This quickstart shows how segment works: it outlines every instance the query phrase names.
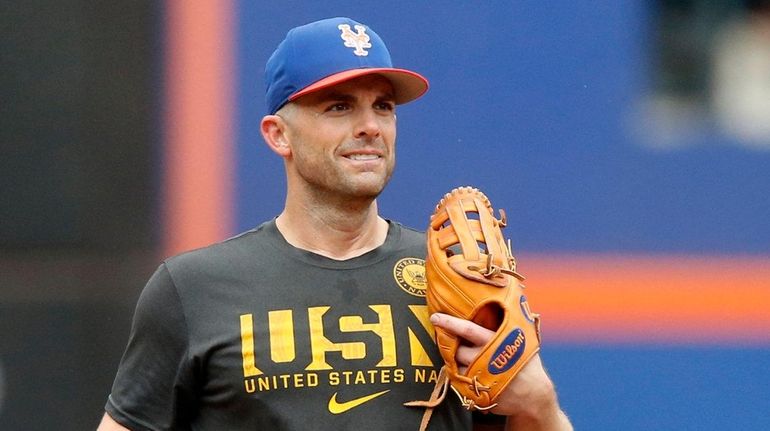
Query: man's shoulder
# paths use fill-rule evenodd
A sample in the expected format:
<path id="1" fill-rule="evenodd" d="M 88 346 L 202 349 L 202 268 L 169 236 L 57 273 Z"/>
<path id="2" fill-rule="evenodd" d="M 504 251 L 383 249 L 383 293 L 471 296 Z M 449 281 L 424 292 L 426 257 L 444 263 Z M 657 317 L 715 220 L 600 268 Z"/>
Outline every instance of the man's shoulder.
<path id="1" fill-rule="evenodd" d="M 397 228 L 399 233 L 400 241 L 404 246 L 409 247 L 420 247 L 425 245 L 425 232 L 405 225 L 397 221 L 390 220 L 391 223 Z"/>
<path id="2" fill-rule="evenodd" d="M 391 221 L 397 224 L 404 233 L 404 235 L 409 235 L 415 238 L 424 238 L 425 234 L 425 231 L 412 227 L 403 224 L 403 223 L 396 221 Z"/>
<path id="3" fill-rule="evenodd" d="M 424 242 L 425 240 L 425 231 L 410 227 L 402 225 L 402 234 L 405 239 L 409 241 Z"/>
<path id="4" fill-rule="evenodd" d="M 246 258 L 253 260 L 264 252 L 264 243 L 270 239 L 270 233 L 266 232 L 268 223 L 265 223 L 257 227 L 243 232 L 224 240 L 207 246 L 184 252 L 168 258 L 164 262 L 171 272 L 184 271 L 200 271 L 210 268 L 217 268 L 226 267 Z"/>

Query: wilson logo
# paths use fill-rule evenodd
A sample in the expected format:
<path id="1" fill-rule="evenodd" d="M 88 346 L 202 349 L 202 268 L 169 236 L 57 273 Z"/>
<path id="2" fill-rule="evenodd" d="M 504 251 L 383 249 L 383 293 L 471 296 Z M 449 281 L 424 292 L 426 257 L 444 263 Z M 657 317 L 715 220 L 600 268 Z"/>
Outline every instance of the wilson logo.
<path id="1" fill-rule="evenodd" d="M 510 333 L 503 341 L 499 348 L 493 354 L 492 359 L 488 365 L 488 371 L 492 374 L 500 374 L 510 369 L 520 359 L 524 352 L 525 348 L 525 335 L 521 329 L 517 328 Z"/>

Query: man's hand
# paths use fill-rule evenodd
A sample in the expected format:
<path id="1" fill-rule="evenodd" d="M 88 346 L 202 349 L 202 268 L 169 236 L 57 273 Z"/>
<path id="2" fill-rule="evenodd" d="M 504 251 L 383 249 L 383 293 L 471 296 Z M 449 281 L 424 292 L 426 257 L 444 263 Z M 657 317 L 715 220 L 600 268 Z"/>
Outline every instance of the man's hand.
<path id="1" fill-rule="evenodd" d="M 106 412 L 103 416 L 102 420 L 97 429 L 97 431 L 130 431 L 118 423 L 108 414 Z"/>
<path id="2" fill-rule="evenodd" d="M 564 413 L 560 409 L 554 385 L 545 370 L 538 354 L 531 359 L 518 374 L 497 400 L 498 405 L 490 412 L 500 415 L 508 416 L 507 430 L 534 430 L 565 431 L 572 430 L 572 426 Z M 465 373 L 465 367 L 477 357 L 482 348 L 495 333 L 472 322 L 441 313 L 431 315 L 431 323 L 442 328 L 467 341 L 457 349 L 456 360 L 461 365 L 460 372 Z"/>

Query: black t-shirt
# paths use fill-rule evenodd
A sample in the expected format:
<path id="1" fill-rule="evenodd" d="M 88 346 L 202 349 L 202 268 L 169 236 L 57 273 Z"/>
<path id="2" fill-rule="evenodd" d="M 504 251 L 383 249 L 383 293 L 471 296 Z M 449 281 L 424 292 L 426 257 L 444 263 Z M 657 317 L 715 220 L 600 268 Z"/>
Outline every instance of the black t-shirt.
<path id="1" fill-rule="evenodd" d="M 424 411 L 402 406 L 402 402 L 428 399 L 442 363 L 435 346 L 424 295 L 424 235 L 392 221 L 384 245 L 356 258 L 338 262 L 288 245 L 272 221 L 221 243 L 172 258 L 160 266 L 139 297 L 129 341 L 105 410 L 117 421 L 130 429 L 253 430 L 417 430 Z M 471 418 L 451 393 L 432 416 L 429 430 L 469 430 Z"/>

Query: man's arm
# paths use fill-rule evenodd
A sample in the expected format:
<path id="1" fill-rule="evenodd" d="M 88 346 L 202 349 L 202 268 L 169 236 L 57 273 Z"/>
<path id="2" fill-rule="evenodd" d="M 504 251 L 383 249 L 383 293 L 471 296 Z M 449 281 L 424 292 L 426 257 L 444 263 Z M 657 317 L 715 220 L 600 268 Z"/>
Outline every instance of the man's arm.
<path id="1" fill-rule="evenodd" d="M 118 423 L 113 419 L 106 413 L 105 413 L 100 424 L 99 425 L 96 431 L 131 431 L 127 428 L 126 428 Z"/>
<path id="2" fill-rule="evenodd" d="M 498 399 L 498 407 L 492 411 L 498 414 L 508 415 L 506 430 L 511 431 L 517 430 L 538 431 L 572 431 L 572 425 L 564 412 L 560 408 L 554 384 L 545 371 L 538 353 L 522 369 Z"/>
<path id="3" fill-rule="evenodd" d="M 565 413 L 560 408 L 554 385 L 544 368 L 538 353 L 522 369 L 497 400 L 498 405 L 490 412 L 508 417 L 506 429 L 510 431 L 571 431 L 573 428 Z M 456 356 L 458 364 L 467 365 L 477 357 L 481 349 L 495 333 L 472 322 L 444 314 L 437 313 L 430 317 L 432 323 L 469 342 L 469 345 L 459 347 Z"/>
<path id="4" fill-rule="evenodd" d="M 137 303 L 128 342 L 107 401 L 104 407 L 105 415 L 99 429 L 124 430 L 122 426 L 115 428 L 120 423 L 129 429 L 147 428 L 176 429 L 186 426 L 186 418 L 178 413 L 188 411 L 186 407 L 195 386 L 191 362 L 187 356 L 188 334 L 185 317 L 177 290 L 166 265 L 162 264 L 152 276 L 143 290 Z"/>

